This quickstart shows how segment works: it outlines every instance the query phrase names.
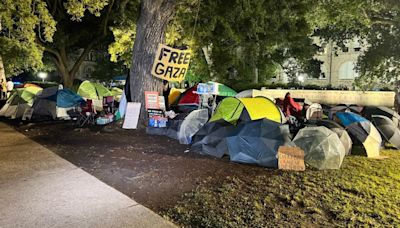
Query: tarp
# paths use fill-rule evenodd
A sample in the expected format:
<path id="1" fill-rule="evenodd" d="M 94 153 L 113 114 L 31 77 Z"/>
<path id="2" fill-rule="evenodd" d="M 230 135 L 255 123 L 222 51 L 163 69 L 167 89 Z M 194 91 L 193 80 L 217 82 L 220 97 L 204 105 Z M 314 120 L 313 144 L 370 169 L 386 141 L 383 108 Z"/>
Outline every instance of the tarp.
<path id="1" fill-rule="evenodd" d="M 198 153 L 203 154 L 209 155 L 220 158 L 225 154 L 228 154 L 228 148 L 226 142 L 226 138 L 233 135 L 234 130 L 235 126 L 223 120 L 217 120 L 219 121 L 210 122 L 206 123 L 193 137 L 193 143 L 191 147 L 191 150 Z"/>
<path id="2" fill-rule="evenodd" d="M 251 164 L 255 164 L 266 167 L 277 168 L 278 164 L 277 156 L 278 148 L 286 143 L 284 133 L 289 134 L 289 129 L 284 130 L 283 125 L 267 119 L 261 119 L 255 121 L 239 123 L 232 136 L 226 138 L 230 160 L 235 162 Z"/>
<path id="3" fill-rule="evenodd" d="M 395 147 L 400 150 L 400 131 L 390 118 L 380 115 L 372 115 L 372 121 L 379 131 L 383 137 L 384 138 Z"/>
<path id="4" fill-rule="evenodd" d="M 356 139 L 363 144 L 366 151 L 368 157 L 378 157 L 379 155 L 382 139 L 378 131 L 372 123 L 366 119 L 354 113 L 348 112 L 340 112 L 335 114 L 344 126 L 345 126 L 347 131 Z"/>
<path id="5" fill-rule="evenodd" d="M 196 110 L 191 112 L 184 120 L 181 125 L 179 129 L 178 138 L 180 143 L 183 144 L 190 144 L 192 140 L 192 138 L 199 130 L 203 125 L 207 123 L 208 119 L 208 110 L 206 109 L 199 109 L 201 110 Z"/>
<path id="6" fill-rule="evenodd" d="M 284 122 L 284 118 L 280 110 L 272 101 L 268 99 L 263 97 L 249 98 L 240 98 L 228 97 L 221 101 L 210 120 L 210 122 L 222 119 L 235 125 L 239 119 L 244 120 L 256 120 L 265 118 L 280 123 Z"/>
<path id="7" fill-rule="evenodd" d="M 316 168 L 320 170 L 329 169 L 339 169 L 342 163 L 345 156 L 345 149 L 340 140 L 337 134 L 325 127 L 322 126 L 318 127 L 307 127 L 300 130 L 297 134 L 293 141 L 297 146 L 304 150 L 305 154 L 305 162 L 311 166 Z"/>
<path id="8" fill-rule="evenodd" d="M 319 126 L 323 126 L 326 127 L 331 130 L 337 134 L 345 149 L 346 155 L 350 155 L 351 153 L 353 143 L 350 136 L 349 135 L 345 129 L 339 124 L 331 120 L 319 120 L 315 123 Z"/>

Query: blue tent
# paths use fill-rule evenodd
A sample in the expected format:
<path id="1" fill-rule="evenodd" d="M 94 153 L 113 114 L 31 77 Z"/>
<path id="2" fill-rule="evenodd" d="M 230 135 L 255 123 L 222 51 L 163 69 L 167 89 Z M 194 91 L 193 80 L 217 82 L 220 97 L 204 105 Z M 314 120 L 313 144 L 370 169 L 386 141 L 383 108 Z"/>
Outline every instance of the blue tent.
<path id="1" fill-rule="evenodd" d="M 85 102 L 83 98 L 71 90 L 69 89 L 61 89 L 63 90 L 58 90 L 56 103 L 57 101 L 57 107 L 66 108 L 70 107 L 79 106 Z"/>
<path id="2" fill-rule="evenodd" d="M 127 76 L 125 75 L 119 75 L 121 76 L 117 76 L 113 77 L 113 80 L 116 81 L 122 81 L 127 79 Z"/>

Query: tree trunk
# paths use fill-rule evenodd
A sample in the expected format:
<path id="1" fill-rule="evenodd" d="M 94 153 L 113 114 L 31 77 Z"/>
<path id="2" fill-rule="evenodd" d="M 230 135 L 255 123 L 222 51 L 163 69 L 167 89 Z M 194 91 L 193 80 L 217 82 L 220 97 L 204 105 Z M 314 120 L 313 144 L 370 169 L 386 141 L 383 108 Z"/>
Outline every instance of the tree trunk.
<path id="1" fill-rule="evenodd" d="M 166 27 L 172 15 L 176 4 L 175 0 L 142 0 L 141 3 L 140 16 L 137 24 L 136 37 L 134 43 L 131 70 L 130 68 L 129 87 L 132 102 L 141 102 L 141 110 L 139 120 L 138 128 L 143 128 L 147 120 L 147 114 L 145 108 L 144 91 L 158 91 L 162 96 L 162 80 L 159 79 L 151 75 L 151 69 L 158 46 L 158 44 L 164 42 Z"/>

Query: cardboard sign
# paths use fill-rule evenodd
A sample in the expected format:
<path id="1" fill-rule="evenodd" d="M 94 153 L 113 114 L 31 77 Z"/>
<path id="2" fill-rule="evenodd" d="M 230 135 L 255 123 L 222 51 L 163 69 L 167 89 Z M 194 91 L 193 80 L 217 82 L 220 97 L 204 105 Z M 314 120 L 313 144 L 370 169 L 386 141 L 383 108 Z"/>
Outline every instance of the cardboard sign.
<path id="1" fill-rule="evenodd" d="M 280 146 L 278 150 L 278 167 L 279 169 L 288 170 L 303 171 L 305 170 L 304 155 L 304 151 L 297 147 Z"/>
<path id="2" fill-rule="evenodd" d="M 177 49 L 161 44 L 160 43 L 156 54 L 151 73 L 154 76 L 164 80 L 171 81 L 176 81 L 180 82 L 184 79 L 186 74 L 188 70 L 190 59 L 190 50 L 181 50 Z"/>
<path id="3" fill-rule="evenodd" d="M 137 127 L 140 111 L 141 107 L 141 103 L 135 102 L 128 102 L 127 104 L 124 122 L 122 128 L 127 129 L 137 129 Z"/>
<path id="4" fill-rule="evenodd" d="M 146 110 L 151 109 L 160 109 L 159 102 L 159 96 L 158 92 L 154 91 L 145 91 L 145 102 Z"/>

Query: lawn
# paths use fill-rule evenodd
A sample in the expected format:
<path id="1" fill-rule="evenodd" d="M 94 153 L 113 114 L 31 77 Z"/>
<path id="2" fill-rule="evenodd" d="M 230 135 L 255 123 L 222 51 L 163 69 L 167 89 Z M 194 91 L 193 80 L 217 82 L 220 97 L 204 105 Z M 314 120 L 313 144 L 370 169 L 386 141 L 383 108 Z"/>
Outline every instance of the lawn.
<path id="1" fill-rule="evenodd" d="M 187 227 L 241 227 L 250 226 L 254 227 L 277 226 L 358 226 L 362 225 L 371 226 L 400 226 L 400 151 L 386 150 L 381 152 L 387 159 L 369 159 L 360 155 L 347 156 L 340 170 L 329 170 L 321 171 L 308 169 L 304 172 L 294 172 L 274 170 L 262 170 L 259 175 L 251 176 L 228 177 L 218 186 L 208 184 L 206 181 L 199 185 L 197 189 L 185 195 L 176 206 L 162 212 L 165 217 L 177 224 Z"/>

